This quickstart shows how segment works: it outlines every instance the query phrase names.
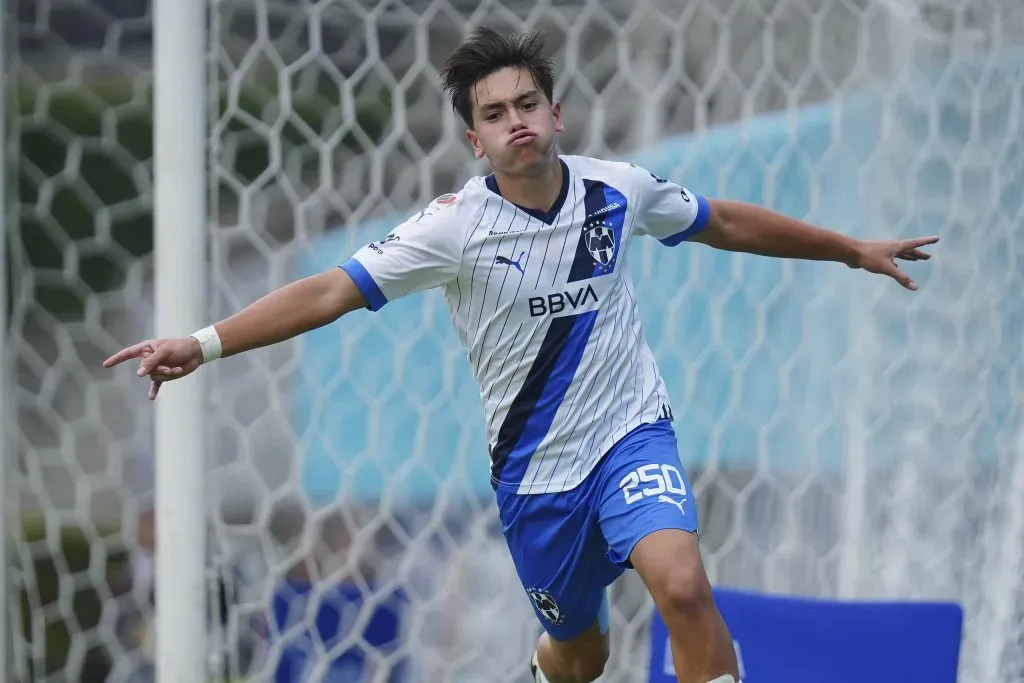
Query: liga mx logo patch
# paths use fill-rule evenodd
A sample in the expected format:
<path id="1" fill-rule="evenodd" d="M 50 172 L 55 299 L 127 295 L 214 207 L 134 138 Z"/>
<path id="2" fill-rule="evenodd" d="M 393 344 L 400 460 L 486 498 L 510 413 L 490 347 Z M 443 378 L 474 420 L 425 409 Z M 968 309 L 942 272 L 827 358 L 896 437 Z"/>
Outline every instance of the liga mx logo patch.
<path id="1" fill-rule="evenodd" d="M 598 266 L 602 268 L 609 268 L 614 260 L 616 249 L 614 229 L 606 223 L 597 223 L 585 228 L 584 237 L 584 244 Z"/>
<path id="2" fill-rule="evenodd" d="M 540 589 L 532 588 L 526 590 L 538 611 L 550 622 L 556 625 L 561 623 L 564 619 L 564 615 L 560 610 L 554 598 L 549 592 Z"/>

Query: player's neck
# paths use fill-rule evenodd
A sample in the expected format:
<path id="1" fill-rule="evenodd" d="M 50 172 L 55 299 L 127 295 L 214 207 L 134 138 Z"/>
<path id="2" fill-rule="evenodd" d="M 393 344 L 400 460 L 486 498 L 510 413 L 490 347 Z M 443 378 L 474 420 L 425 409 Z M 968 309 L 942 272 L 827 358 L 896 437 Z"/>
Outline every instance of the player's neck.
<path id="1" fill-rule="evenodd" d="M 562 186 L 562 166 L 557 155 L 554 155 L 543 173 L 528 175 L 504 174 L 498 171 L 494 171 L 494 177 L 503 198 L 523 208 L 547 211 L 551 208 L 559 197 Z"/>

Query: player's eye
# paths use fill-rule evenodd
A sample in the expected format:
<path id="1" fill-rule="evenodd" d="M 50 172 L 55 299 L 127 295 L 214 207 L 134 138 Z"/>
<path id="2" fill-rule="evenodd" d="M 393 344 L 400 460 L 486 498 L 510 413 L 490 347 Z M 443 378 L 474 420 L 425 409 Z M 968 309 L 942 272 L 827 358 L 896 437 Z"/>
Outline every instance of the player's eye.
<path id="1" fill-rule="evenodd" d="M 527 101 L 527 102 L 523 104 L 523 109 L 528 111 L 533 109 L 537 107 L 537 102 L 533 101 Z"/>

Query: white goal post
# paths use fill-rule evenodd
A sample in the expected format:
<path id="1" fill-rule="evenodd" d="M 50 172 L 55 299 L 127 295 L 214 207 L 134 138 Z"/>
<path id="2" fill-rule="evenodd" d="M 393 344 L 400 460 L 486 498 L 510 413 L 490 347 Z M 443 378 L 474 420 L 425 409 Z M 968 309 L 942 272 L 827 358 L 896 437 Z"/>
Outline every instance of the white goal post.
<path id="1" fill-rule="evenodd" d="M 208 218 L 207 207 L 207 14 L 207 0 L 154 0 L 153 7 L 154 44 L 153 59 L 154 200 L 153 204 L 155 337 L 176 337 L 191 333 L 209 324 L 206 280 Z M 155 555 L 155 604 L 160 605 L 153 623 L 156 637 L 156 672 L 159 683 L 194 683 L 206 677 L 208 640 L 206 630 L 207 500 L 205 446 L 207 404 L 203 389 L 204 372 L 162 388 L 163 395 L 155 408 L 155 523 L 160 539 Z"/>
<path id="2" fill-rule="evenodd" d="M 489 485 L 480 400 L 438 292 L 394 302 L 379 313 L 359 312 L 297 340 L 213 364 L 150 402 L 132 368 L 102 371 L 100 361 L 121 346 L 155 334 L 182 335 L 229 314 L 294 278 L 334 266 L 399 220 L 479 171 L 437 79 L 444 57 L 475 24 L 546 31 L 566 120 L 563 151 L 633 161 L 712 196 L 755 202 L 862 237 L 940 234 L 934 262 L 908 266 L 922 286 L 916 294 L 847 268 L 639 243 L 628 254 L 647 333 L 673 398 L 683 458 L 700 505 L 705 560 L 715 583 L 766 591 L 832 597 L 958 600 L 966 610 L 961 681 L 993 683 L 1024 677 L 1024 504 L 1022 330 L 1024 270 L 1024 5 L 1006 0 L 157 0 L 51 0 L 14 3 L 6 17 L 6 165 L 0 406 L 8 544 L 3 573 L 13 681 L 100 683 L 355 678 L 358 683 L 522 683 L 538 629 L 504 547 Z M 613 655 L 603 682 L 645 683 L 652 607 L 634 576 L 612 590 Z"/>

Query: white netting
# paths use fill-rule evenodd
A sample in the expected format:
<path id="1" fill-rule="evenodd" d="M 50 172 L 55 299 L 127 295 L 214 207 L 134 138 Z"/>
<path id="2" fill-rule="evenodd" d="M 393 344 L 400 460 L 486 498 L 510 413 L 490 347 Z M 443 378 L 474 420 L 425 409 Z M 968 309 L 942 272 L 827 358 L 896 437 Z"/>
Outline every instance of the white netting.
<path id="1" fill-rule="evenodd" d="M 992 683 L 1024 677 L 1024 589 L 1019 568 L 1024 551 L 1022 372 L 1019 347 L 1024 177 L 1022 115 L 1024 6 L 1011 0 L 697 0 L 691 1 L 477 0 L 222 0 L 213 4 L 211 151 L 213 321 L 301 274 L 336 264 L 363 241 L 384 235 L 390 222 L 478 171 L 436 80 L 439 63 L 472 23 L 544 28 L 555 53 L 566 116 L 565 152 L 630 158 L 707 194 L 749 200 L 859 235 L 941 234 L 937 261 L 913 271 L 923 285 L 915 296 L 841 267 L 791 263 L 644 244 L 631 254 L 648 333 L 676 403 L 685 459 L 701 503 L 709 568 L 719 583 L 819 595 L 933 597 L 963 600 L 967 614 L 962 681 Z M 272 681 L 279 667 L 315 663 L 314 680 L 349 667 L 404 668 L 405 681 L 522 681 L 537 629 L 499 534 L 489 490 L 479 400 L 439 298 L 434 293 L 391 304 L 381 315 L 361 313 L 305 338 L 208 367 L 212 431 L 208 454 L 215 500 L 208 502 L 212 532 L 211 603 L 214 608 L 211 674 Z M 19 54 L 10 67 L 10 159 L 18 191 L 9 229 L 11 294 L 8 403 L 17 440 L 9 492 L 18 509 L 11 555 L 16 678 L 25 681 L 144 681 L 152 678 L 147 525 L 152 473 L 151 413 L 131 372 L 98 370 L 109 351 L 150 333 L 151 313 L 151 20 L 146 0 L 15 2 Z M 634 579 L 625 579 L 613 591 L 614 652 L 605 681 L 643 681 L 651 607 Z M 330 621 L 341 622 L 342 638 L 307 637 Z"/>

